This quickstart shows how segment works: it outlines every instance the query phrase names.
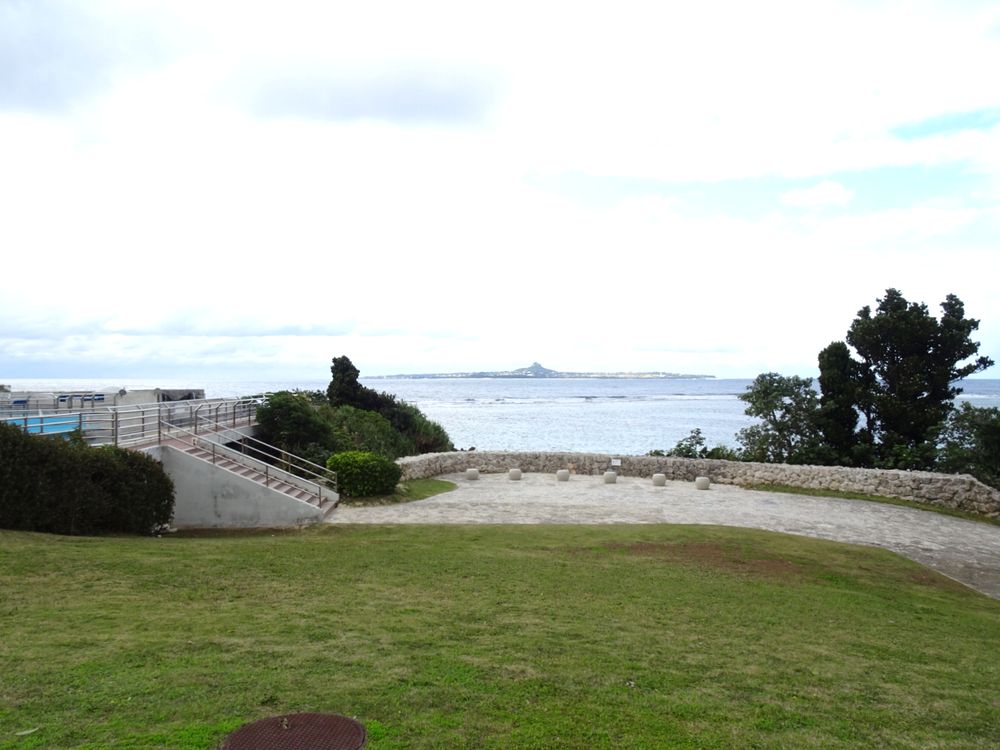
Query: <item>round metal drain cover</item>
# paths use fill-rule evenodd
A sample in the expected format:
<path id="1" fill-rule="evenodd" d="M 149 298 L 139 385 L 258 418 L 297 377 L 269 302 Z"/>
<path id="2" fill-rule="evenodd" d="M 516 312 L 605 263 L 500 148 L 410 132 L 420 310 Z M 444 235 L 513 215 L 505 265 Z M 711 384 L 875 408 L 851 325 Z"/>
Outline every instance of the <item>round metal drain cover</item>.
<path id="1" fill-rule="evenodd" d="M 366 733 L 362 724 L 350 718 L 335 714 L 300 713 L 266 718 L 243 726 L 228 736 L 219 750 L 359 750 L 366 743 Z"/>

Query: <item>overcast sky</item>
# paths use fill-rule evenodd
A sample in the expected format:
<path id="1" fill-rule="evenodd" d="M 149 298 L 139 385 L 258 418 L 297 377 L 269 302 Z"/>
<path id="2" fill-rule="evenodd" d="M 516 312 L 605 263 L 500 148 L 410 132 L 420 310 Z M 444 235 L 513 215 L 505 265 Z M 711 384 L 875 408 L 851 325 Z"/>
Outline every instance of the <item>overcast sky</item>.
<path id="1" fill-rule="evenodd" d="M 0 0 L 0 383 L 4 377 L 144 376 L 325 378 L 331 357 L 346 353 L 365 374 L 515 368 L 537 361 L 559 370 L 659 370 L 751 377 L 762 371 L 814 375 L 818 350 L 844 336 L 857 311 L 894 287 L 933 310 L 952 292 L 980 322 L 981 353 L 1000 359 L 1000 2 L 749 2 L 545 3 L 111 1 Z"/>

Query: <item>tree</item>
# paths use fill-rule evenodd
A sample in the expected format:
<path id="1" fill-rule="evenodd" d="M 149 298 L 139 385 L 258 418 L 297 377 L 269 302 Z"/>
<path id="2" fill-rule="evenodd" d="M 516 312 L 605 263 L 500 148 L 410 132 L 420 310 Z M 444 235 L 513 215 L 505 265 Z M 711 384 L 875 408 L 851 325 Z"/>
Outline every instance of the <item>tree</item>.
<path id="1" fill-rule="evenodd" d="M 818 359 L 820 374 L 818 378 L 821 392 L 817 425 L 833 461 L 842 465 L 866 465 L 869 461 L 862 450 L 868 442 L 866 430 L 863 438 L 857 433 L 859 395 L 862 388 L 861 366 L 851 358 L 850 350 L 844 342 L 833 342 L 819 353 Z"/>
<path id="2" fill-rule="evenodd" d="M 694 428 L 687 437 L 678 441 L 675 446 L 667 455 L 672 456 L 686 458 L 704 458 L 708 451 L 705 439 L 700 428 Z"/>
<path id="3" fill-rule="evenodd" d="M 688 436 L 678 441 L 672 449 L 665 451 L 661 449 L 648 451 L 647 455 L 657 457 L 672 457 L 698 459 L 719 459 L 737 461 L 742 459 L 739 452 L 722 444 L 709 449 L 700 428 L 693 428 Z"/>
<path id="4" fill-rule="evenodd" d="M 332 379 L 326 392 L 331 406 L 336 408 L 346 406 L 379 414 L 387 420 L 395 430 L 401 434 L 409 447 L 408 452 L 413 451 L 417 453 L 451 451 L 455 448 L 442 426 L 428 419 L 417 407 L 398 400 L 392 393 L 379 392 L 358 383 L 359 371 L 346 356 L 333 358 L 331 367 Z"/>
<path id="5" fill-rule="evenodd" d="M 965 401 L 959 409 L 953 412 L 943 433 L 939 468 L 946 472 L 971 474 L 983 482 L 1000 489 L 1000 408 L 978 408 Z"/>
<path id="6" fill-rule="evenodd" d="M 822 462 L 821 435 L 818 425 L 819 404 L 818 395 L 812 387 L 812 379 L 795 376 L 786 377 L 775 373 L 759 374 L 740 398 L 748 404 L 745 414 L 760 418 L 762 423 L 742 429 L 736 437 L 743 447 L 743 459 L 750 461 L 800 464 Z"/>
<path id="7" fill-rule="evenodd" d="M 898 290 L 889 288 L 873 314 L 869 306 L 862 307 L 847 334 L 847 343 L 854 348 L 861 360 L 857 406 L 866 417 L 867 429 L 877 446 L 878 459 L 881 466 L 904 468 L 932 468 L 936 455 L 936 436 L 953 408 L 952 399 L 962 391 L 953 385 L 956 381 L 992 366 L 993 360 L 981 356 L 966 364 L 961 363 L 977 354 L 980 344 L 971 340 L 971 333 L 978 329 L 979 321 L 965 318 L 963 302 L 950 294 L 941 305 L 942 315 L 940 321 L 931 316 L 923 303 L 909 303 Z"/>
<path id="8" fill-rule="evenodd" d="M 372 389 L 366 387 L 358 383 L 359 371 L 347 356 L 333 358 L 331 368 L 332 378 L 327 390 L 327 395 L 331 405 L 335 407 L 344 405 L 371 411 L 381 411 L 385 394 L 380 394 Z"/>

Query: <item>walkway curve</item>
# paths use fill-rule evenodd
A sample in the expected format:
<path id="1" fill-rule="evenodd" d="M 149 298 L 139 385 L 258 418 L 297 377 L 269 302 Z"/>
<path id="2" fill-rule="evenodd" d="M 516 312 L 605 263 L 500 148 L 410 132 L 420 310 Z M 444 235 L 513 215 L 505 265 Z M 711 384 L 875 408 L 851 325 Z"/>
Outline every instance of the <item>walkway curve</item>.
<path id="1" fill-rule="evenodd" d="M 1000 526 L 993 525 L 900 506 L 872 502 L 755 491 L 728 485 L 714 485 L 707 491 L 696 490 L 692 482 L 667 482 L 665 487 L 654 487 L 649 479 L 619 477 L 616 484 L 604 484 L 602 477 L 573 475 L 569 482 L 558 482 L 553 474 L 525 474 L 520 481 L 509 480 L 506 474 L 491 474 L 474 481 L 457 474 L 443 477 L 458 484 L 458 489 L 420 501 L 388 506 L 364 507 L 339 506 L 328 519 L 331 524 L 612 524 L 661 523 L 720 525 L 753 528 L 886 548 L 932 568 L 995 599 L 1000 599 Z"/>

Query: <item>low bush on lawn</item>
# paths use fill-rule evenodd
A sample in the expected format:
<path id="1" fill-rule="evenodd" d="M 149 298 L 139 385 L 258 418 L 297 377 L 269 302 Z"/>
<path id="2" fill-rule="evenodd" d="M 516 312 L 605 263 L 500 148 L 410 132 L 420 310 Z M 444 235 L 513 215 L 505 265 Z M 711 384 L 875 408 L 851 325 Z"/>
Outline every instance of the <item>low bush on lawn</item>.
<path id="1" fill-rule="evenodd" d="M 332 455 L 327 462 L 327 468 L 336 473 L 338 482 L 338 492 L 347 497 L 361 497 L 392 494 L 401 477 L 401 469 L 395 462 L 383 456 L 374 453 L 359 451 L 348 451 Z"/>

